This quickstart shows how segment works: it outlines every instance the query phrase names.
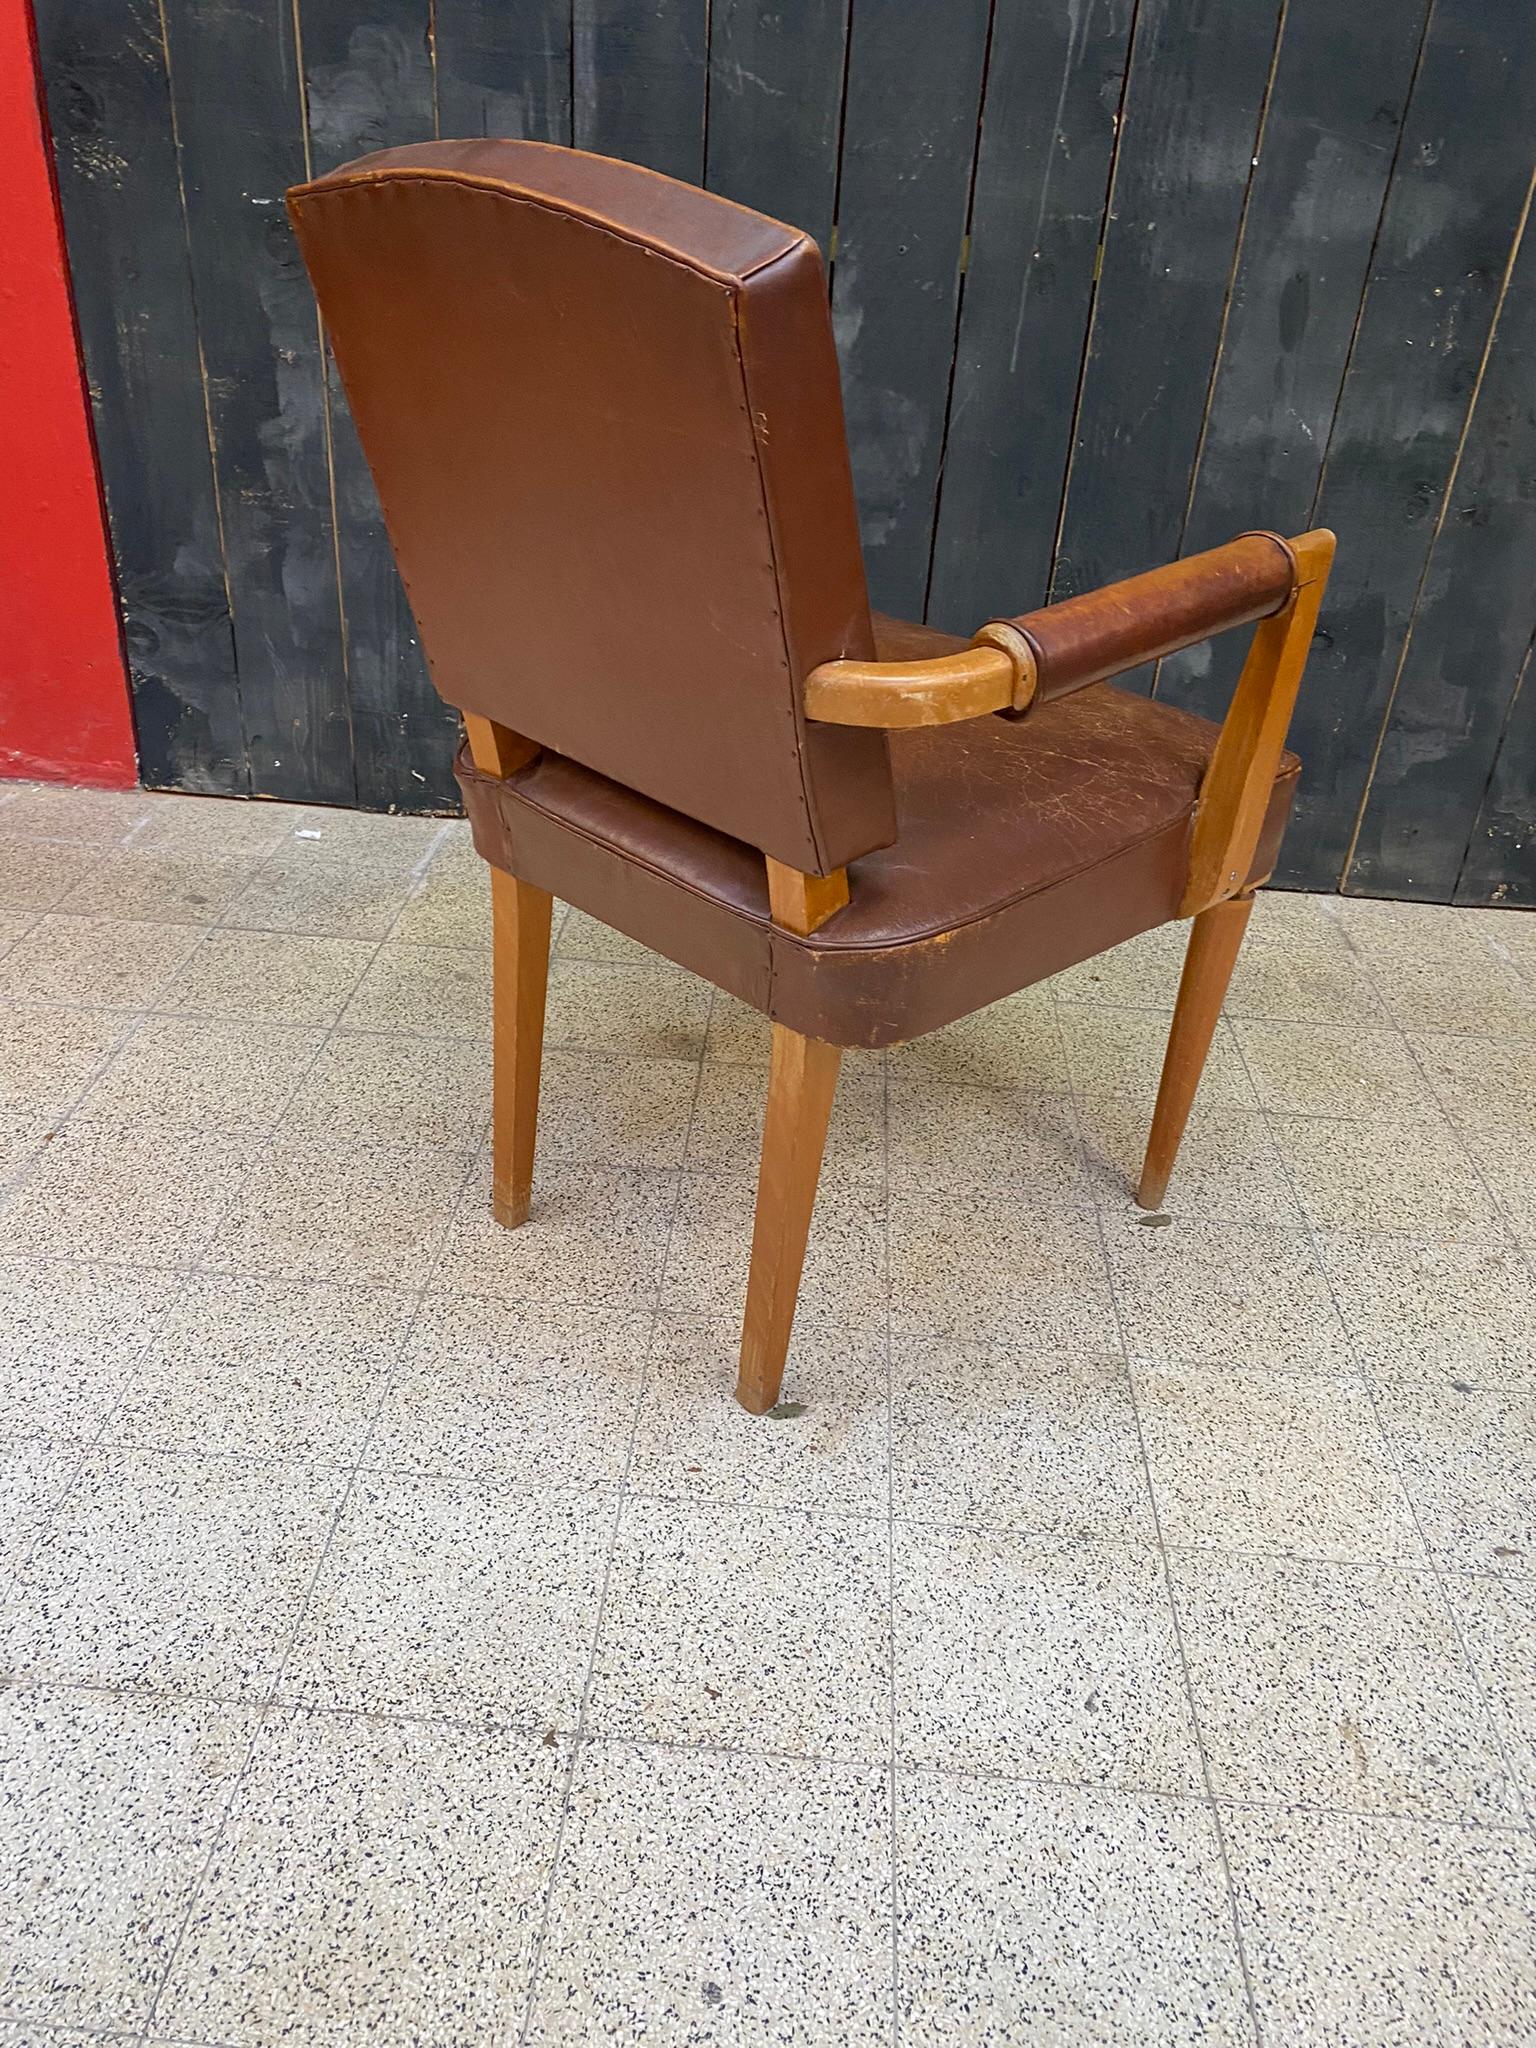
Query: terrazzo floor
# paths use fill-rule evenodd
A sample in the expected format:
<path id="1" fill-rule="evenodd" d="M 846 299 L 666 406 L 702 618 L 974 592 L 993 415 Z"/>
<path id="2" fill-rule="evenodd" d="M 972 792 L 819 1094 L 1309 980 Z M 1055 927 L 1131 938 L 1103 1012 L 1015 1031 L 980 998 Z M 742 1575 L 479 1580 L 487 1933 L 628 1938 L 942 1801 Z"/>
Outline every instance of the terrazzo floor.
<path id="1" fill-rule="evenodd" d="M 1080 2044 L 1526 2044 L 1536 2025 L 1536 916 L 1276 895 L 1260 903 L 1165 1218 L 1144 1220 L 1127 1198 L 1178 968 L 1178 932 L 1157 934 L 905 1050 L 846 1061 L 783 1411 L 755 1422 L 730 1402 L 767 1034 L 753 1014 L 574 912 L 557 937 L 535 1220 L 514 1236 L 487 1217 L 489 942 L 484 876 L 458 823 L 0 785 L 0 2048 L 74 2048 L 108 2036 L 212 2044 Z"/>

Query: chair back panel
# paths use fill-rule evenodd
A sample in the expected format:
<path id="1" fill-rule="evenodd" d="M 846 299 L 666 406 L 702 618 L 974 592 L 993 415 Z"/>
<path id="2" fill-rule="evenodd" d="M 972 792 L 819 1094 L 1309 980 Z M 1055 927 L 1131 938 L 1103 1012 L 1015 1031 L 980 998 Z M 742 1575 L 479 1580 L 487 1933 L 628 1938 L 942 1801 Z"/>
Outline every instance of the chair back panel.
<path id="1" fill-rule="evenodd" d="M 730 202 L 636 167 L 540 143 L 492 141 L 425 145 L 368 156 L 290 194 L 290 207 L 436 685 L 445 698 L 806 871 L 823 873 L 895 837 L 889 762 L 882 733 L 807 724 L 801 704 L 805 675 L 824 660 L 874 653 L 820 255 L 808 237 Z"/>

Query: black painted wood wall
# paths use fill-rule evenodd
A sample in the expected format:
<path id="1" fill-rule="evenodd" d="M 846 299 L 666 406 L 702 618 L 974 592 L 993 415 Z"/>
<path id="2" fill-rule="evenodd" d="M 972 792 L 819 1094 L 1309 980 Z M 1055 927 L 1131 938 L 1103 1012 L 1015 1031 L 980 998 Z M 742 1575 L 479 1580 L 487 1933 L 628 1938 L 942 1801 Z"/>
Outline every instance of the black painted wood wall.
<path id="1" fill-rule="evenodd" d="M 441 134 L 524 134 L 633 158 L 803 224 L 827 250 L 874 600 L 961 629 L 1259 526 L 1335 526 L 1341 555 L 1295 734 L 1307 768 L 1281 881 L 1441 900 L 1536 902 L 1536 679 L 1526 689 L 1536 609 L 1536 231 L 1528 232 L 1536 107 L 1536 10 L 1529 0 L 101 0 L 36 0 L 49 106 L 124 605 L 145 777 L 152 784 L 417 810 L 451 806 L 450 721 L 429 689 L 367 476 L 280 204 L 285 186 L 371 148 Z M 1241 652 L 1224 644 L 1166 661 L 1137 685 L 1216 713 Z"/>

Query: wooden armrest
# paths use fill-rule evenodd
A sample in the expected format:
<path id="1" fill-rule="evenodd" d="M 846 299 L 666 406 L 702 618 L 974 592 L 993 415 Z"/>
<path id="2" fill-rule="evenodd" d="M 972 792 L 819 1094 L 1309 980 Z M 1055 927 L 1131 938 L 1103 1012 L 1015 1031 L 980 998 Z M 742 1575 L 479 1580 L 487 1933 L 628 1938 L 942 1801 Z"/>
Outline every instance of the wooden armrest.
<path id="1" fill-rule="evenodd" d="M 1224 545 L 1051 606 L 982 626 L 969 650 L 930 659 L 886 662 L 834 661 L 815 668 L 805 682 L 805 713 L 823 722 L 895 728 L 945 723 L 993 712 L 1022 716 L 1031 706 L 1092 684 L 1226 630 L 1278 612 L 1288 603 L 1302 576 L 1292 544 L 1272 533 L 1250 533 Z"/>

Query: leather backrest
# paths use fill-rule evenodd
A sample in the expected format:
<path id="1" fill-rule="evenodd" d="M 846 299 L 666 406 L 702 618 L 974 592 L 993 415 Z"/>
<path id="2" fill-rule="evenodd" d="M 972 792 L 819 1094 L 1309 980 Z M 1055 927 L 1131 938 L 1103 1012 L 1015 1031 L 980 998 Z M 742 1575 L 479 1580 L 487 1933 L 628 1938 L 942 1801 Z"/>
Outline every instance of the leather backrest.
<path id="1" fill-rule="evenodd" d="M 806 723 L 803 678 L 822 661 L 874 652 L 820 255 L 806 236 L 733 203 L 634 166 L 534 142 L 431 143 L 372 155 L 291 192 L 288 200 L 437 688 L 444 697 L 801 869 L 823 873 L 895 837 L 889 760 L 883 734 Z"/>

